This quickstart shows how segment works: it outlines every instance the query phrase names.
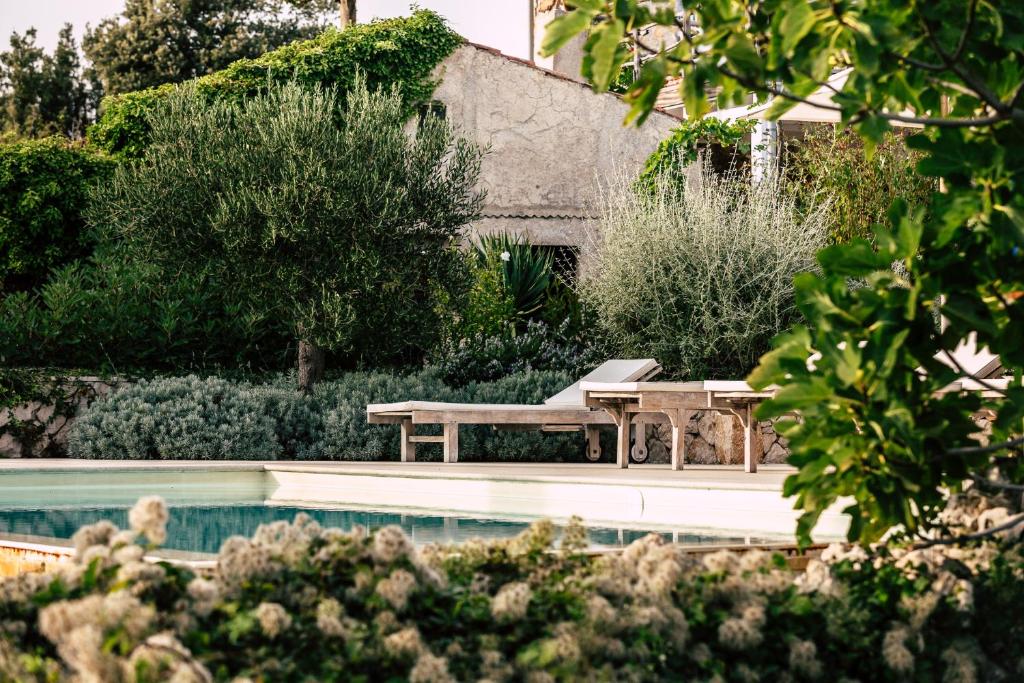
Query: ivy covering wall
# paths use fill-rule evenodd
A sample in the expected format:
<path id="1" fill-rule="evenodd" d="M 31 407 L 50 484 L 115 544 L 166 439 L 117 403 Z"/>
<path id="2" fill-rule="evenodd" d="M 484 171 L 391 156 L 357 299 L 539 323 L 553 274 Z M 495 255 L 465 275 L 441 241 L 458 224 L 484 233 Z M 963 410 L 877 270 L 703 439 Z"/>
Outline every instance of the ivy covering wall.
<path id="1" fill-rule="evenodd" d="M 746 155 L 751 151 L 745 140 L 757 123 L 752 120 L 724 121 L 710 117 L 694 121 L 683 121 L 673 131 L 670 136 L 660 142 L 659 146 L 648 158 L 638 180 L 637 189 L 653 191 L 660 178 L 667 178 L 674 182 L 684 182 L 685 168 L 696 161 L 701 150 L 707 150 L 709 165 L 721 173 L 736 161 L 735 154 Z"/>
<path id="2" fill-rule="evenodd" d="M 350 88 L 359 72 L 363 73 L 370 88 L 397 86 L 410 113 L 430 98 L 436 85 L 431 76 L 434 69 L 462 43 L 462 38 L 452 31 L 443 18 L 431 11 L 420 9 L 409 17 L 384 20 L 327 31 L 312 40 L 295 42 L 254 59 L 239 60 L 223 70 L 194 80 L 195 86 L 212 100 L 241 98 L 259 92 L 269 84 L 295 80 L 302 84 L 332 86 L 344 91 Z M 172 92 L 175 86 L 167 85 L 105 98 L 101 105 L 101 117 L 88 131 L 88 138 L 96 146 L 110 153 L 133 157 L 139 156 L 148 144 L 147 116 L 158 102 Z"/>

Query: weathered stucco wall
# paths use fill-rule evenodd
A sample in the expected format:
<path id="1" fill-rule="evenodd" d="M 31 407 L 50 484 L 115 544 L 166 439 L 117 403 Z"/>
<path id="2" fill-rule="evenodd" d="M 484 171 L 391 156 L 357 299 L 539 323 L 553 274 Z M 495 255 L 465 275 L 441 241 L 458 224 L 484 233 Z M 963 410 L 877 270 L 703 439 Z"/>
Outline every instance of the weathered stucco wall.
<path id="1" fill-rule="evenodd" d="M 613 94 L 595 94 L 588 85 L 483 47 L 468 44 L 460 48 L 437 69 L 441 82 L 434 97 L 445 105 L 447 119 L 462 129 L 463 134 L 491 147 L 482 169 L 482 185 L 488 194 L 483 220 L 473 226 L 475 232 L 522 231 L 536 244 L 582 245 L 587 223 L 597 214 L 599 182 L 622 172 L 637 173 L 646 158 L 679 120 L 656 111 L 640 129 L 621 125 L 629 106 Z"/>

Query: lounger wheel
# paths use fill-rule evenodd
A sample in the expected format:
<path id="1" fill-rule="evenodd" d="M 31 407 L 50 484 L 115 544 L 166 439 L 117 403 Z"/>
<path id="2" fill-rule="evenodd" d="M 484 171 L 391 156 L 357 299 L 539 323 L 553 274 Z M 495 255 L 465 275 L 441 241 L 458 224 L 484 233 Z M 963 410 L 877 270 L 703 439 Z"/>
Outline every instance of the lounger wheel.
<path id="1" fill-rule="evenodd" d="M 585 453 L 587 459 L 591 462 L 597 462 L 601 459 L 602 453 L 598 429 L 592 425 L 585 427 L 586 444 Z"/>
<path id="2" fill-rule="evenodd" d="M 634 427 L 634 435 L 633 444 L 630 450 L 631 461 L 640 464 L 644 462 L 648 459 L 649 453 L 647 446 L 647 435 L 646 424 L 641 421 L 637 421 Z"/>
<path id="3" fill-rule="evenodd" d="M 631 460 L 636 463 L 641 464 L 647 460 L 649 453 L 648 449 L 645 444 L 633 442 L 634 443 L 630 450 Z"/>

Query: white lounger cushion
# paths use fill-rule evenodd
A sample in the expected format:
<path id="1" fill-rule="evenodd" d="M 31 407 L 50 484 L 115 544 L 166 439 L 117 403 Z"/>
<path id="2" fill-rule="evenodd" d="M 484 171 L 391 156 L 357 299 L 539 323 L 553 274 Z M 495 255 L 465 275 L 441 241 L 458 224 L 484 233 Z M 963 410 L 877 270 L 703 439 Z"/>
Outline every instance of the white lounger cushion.
<path id="1" fill-rule="evenodd" d="M 671 393 L 675 392 L 748 393 L 756 393 L 745 381 L 737 380 L 696 380 L 694 381 L 658 381 L 618 382 L 602 382 L 584 381 L 581 387 L 583 391 L 634 392 L 639 391 Z"/>
<path id="2" fill-rule="evenodd" d="M 533 404 L 494 404 L 454 403 L 419 401 L 406 401 L 386 404 L 369 404 L 366 409 L 370 413 L 407 413 L 415 411 L 444 411 L 448 412 L 461 411 L 510 411 L 550 412 L 564 410 L 568 407 L 577 407 L 583 409 L 583 406 L 572 406 Z"/>
<path id="3" fill-rule="evenodd" d="M 654 359 L 615 359 L 607 361 L 572 385 L 544 401 L 545 405 L 552 406 L 575 406 L 582 407 L 584 403 L 581 382 L 599 382 L 606 383 L 631 382 L 646 379 L 656 374 L 660 367 Z"/>
<path id="4" fill-rule="evenodd" d="M 616 382 L 630 382 L 649 378 L 659 371 L 660 367 L 654 359 L 613 359 L 606 362 L 580 380 L 553 396 L 545 400 L 544 404 L 483 404 L 410 401 L 382 404 L 371 404 L 367 406 L 367 412 L 372 414 L 389 413 L 407 413 L 413 411 L 460 411 L 515 410 L 538 412 L 564 410 L 568 408 L 577 408 L 581 410 L 590 410 L 583 404 L 583 395 L 580 387 L 581 381 Z"/>
<path id="5" fill-rule="evenodd" d="M 986 379 L 997 377 L 1005 373 L 1004 372 L 1000 358 L 986 347 L 977 348 L 976 335 L 972 332 L 967 339 L 958 346 L 952 354 L 961 368 L 971 377 Z M 943 353 L 941 352 L 934 357 L 939 361 L 956 370 L 956 365 Z"/>

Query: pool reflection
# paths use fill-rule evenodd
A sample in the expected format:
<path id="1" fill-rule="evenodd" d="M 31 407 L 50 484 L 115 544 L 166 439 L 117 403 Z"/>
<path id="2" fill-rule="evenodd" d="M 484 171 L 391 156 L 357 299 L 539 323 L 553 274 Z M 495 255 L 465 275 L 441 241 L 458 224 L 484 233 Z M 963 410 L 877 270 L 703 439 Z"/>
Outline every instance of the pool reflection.
<path id="1" fill-rule="evenodd" d="M 259 525 L 279 520 L 292 520 L 299 512 L 305 512 L 323 526 L 348 530 L 358 525 L 370 530 L 392 524 L 400 525 L 416 544 L 458 542 L 474 538 L 504 538 L 513 536 L 526 528 L 530 522 L 476 518 L 460 516 L 425 515 L 352 509 L 330 509 L 268 506 L 260 504 L 235 504 L 231 505 L 171 505 L 166 547 L 177 550 L 214 553 L 226 539 L 234 535 L 252 536 Z M 62 539 L 69 539 L 79 527 L 107 518 L 121 528 L 127 527 L 127 506 L 83 507 L 57 509 L 23 508 L 0 510 L 0 534 L 20 534 Z M 658 531 L 669 541 L 690 544 L 733 544 L 770 542 L 774 539 L 711 535 L 686 531 L 662 531 Z M 591 543 L 596 547 L 622 547 L 650 532 L 640 529 L 589 527 Z"/>

